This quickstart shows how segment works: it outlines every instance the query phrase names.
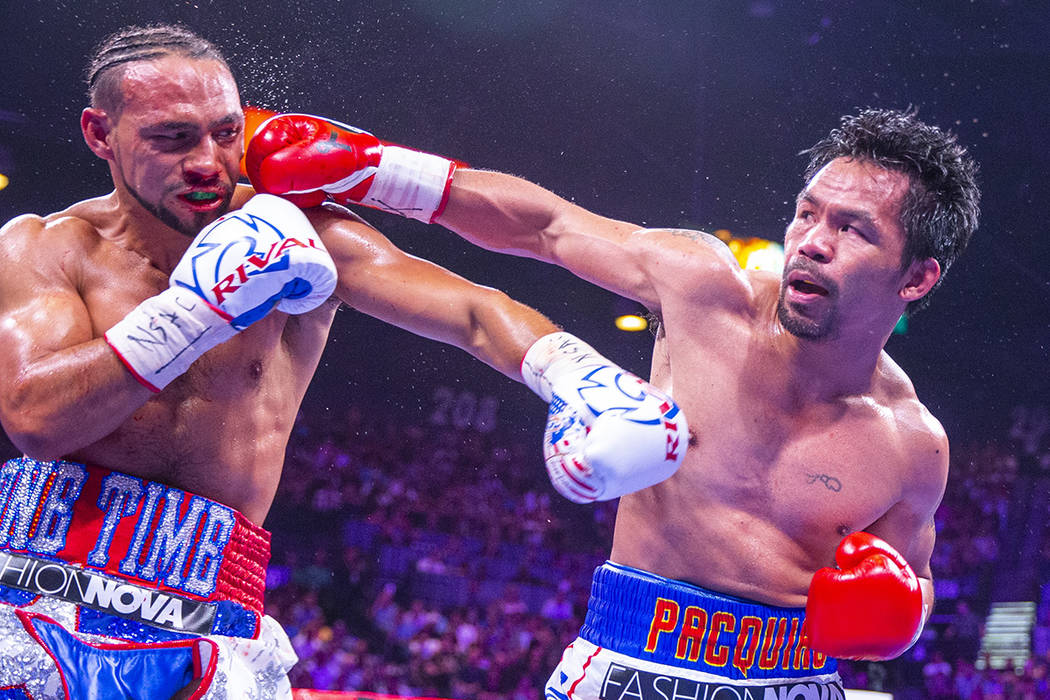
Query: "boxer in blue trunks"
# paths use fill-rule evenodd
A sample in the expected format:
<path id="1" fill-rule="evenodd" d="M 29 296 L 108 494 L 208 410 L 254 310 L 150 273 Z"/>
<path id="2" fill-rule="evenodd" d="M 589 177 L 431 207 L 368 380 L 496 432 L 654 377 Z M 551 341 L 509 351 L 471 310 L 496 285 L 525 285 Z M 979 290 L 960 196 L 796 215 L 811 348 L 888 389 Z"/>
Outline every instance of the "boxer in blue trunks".
<path id="1" fill-rule="evenodd" d="M 630 448 L 593 465 L 597 469 L 648 460 L 653 468 L 639 489 L 666 477 L 681 463 L 687 427 L 666 395 L 619 369 L 528 307 L 399 250 L 363 220 L 343 210 L 300 208 L 237 183 L 246 123 L 232 73 L 216 47 L 181 27 L 130 27 L 102 43 L 89 66 L 90 105 L 81 116 L 82 135 L 90 149 L 108 164 L 114 191 L 46 216 L 21 215 L 0 230 L 0 420 L 11 441 L 27 455 L 0 468 L 0 698 L 289 698 L 287 672 L 296 659 L 280 626 L 263 614 L 263 588 L 270 538 L 260 526 L 275 495 L 292 426 L 340 303 L 431 338 L 458 346 L 519 382 L 523 356 L 542 340 L 529 370 L 547 375 L 544 392 L 567 391 L 586 374 L 611 378 L 581 415 L 578 402 L 557 400 L 551 419 L 576 431 L 566 433 L 565 453 L 588 465 L 586 428 L 598 422 L 620 424 Z M 441 189 L 416 187 L 391 197 L 427 218 L 442 206 Z M 621 418 L 623 405 L 645 420 Z M 683 445 L 669 456 L 667 441 Z"/>
<path id="2" fill-rule="evenodd" d="M 952 135 L 918 120 L 914 113 L 870 108 L 842 119 L 841 125 L 808 151 L 811 159 L 785 237 L 784 274 L 741 269 L 722 241 L 698 231 L 644 228 L 598 216 L 522 179 L 492 171 L 457 168 L 442 195 L 448 204 L 433 221 L 486 248 L 543 260 L 645 305 L 659 321 L 651 373 L 652 384 L 674 395 L 695 434 L 681 468 L 669 479 L 624 496 L 619 503 L 610 562 L 596 572 L 586 622 L 547 686 L 547 698 L 840 698 L 834 658 L 887 659 L 903 653 L 919 635 L 934 601 L 930 559 L 935 540 L 934 515 L 947 482 L 948 446 L 944 430 L 918 399 L 909 378 L 882 349 L 900 317 L 921 307 L 976 230 L 979 198 L 975 164 Z M 319 117 L 285 114 L 263 125 L 252 141 L 252 181 L 257 190 L 294 198 L 313 192 L 336 201 L 385 208 L 388 187 L 398 172 L 422 183 L 443 167 L 389 151 L 374 135 Z M 601 499 L 589 488 L 593 473 L 576 470 L 577 501 Z M 552 432 L 547 441 L 548 460 L 563 460 Z M 530 383 L 544 372 L 525 372 Z"/>

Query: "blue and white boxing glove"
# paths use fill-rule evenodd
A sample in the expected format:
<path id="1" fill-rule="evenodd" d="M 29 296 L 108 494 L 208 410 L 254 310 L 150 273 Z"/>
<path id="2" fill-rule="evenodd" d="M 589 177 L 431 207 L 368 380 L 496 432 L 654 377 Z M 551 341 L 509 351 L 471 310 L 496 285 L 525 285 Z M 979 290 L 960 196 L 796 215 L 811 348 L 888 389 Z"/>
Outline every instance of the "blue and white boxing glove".
<path id="1" fill-rule="evenodd" d="M 670 397 L 647 382 L 617 366 L 571 334 L 560 332 L 541 337 L 528 350 L 521 366 L 524 383 L 550 404 L 544 440 L 545 466 L 555 489 L 569 500 L 579 503 L 608 500 L 649 487 L 670 477 L 680 466 L 688 444 L 688 426 L 684 415 Z"/>
<path id="2" fill-rule="evenodd" d="M 105 333 L 106 340 L 135 377 L 154 392 L 161 390 L 205 352 L 232 337 L 275 309 L 295 315 L 312 310 L 331 296 L 337 283 L 337 273 L 334 263 L 306 216 L 293 204 L 276 196 L 263 194 L 254 196 L 243 208 L 220 217 L 198 234 L 171 274 L 168 289 L 142 302 Z"/>

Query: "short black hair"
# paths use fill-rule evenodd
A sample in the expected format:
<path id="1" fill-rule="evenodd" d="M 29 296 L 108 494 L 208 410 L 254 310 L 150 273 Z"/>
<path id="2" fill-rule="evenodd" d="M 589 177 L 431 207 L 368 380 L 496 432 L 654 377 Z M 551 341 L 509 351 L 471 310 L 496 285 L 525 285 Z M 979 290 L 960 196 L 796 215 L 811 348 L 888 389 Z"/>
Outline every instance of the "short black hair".
<path id="1" fill-rule="evenodd" d="M 90 105 L 119 116 L 123 102 L 120 80 L 124 74 L 121 68 L 132 62 L 150 60 L 173 54 L 196 59 L 209 59 L 219 61 L 229 69 L 229 64 L 221 52 L 214 44 L 186 28 L 178 25 L 155 24 L 144 26 L 128 26 L 107 37 L 97 46 L 90 59 L 85 74 Z"/>
<path id="2" fill-rule="evenodd" d="M 980 192 L 977 180 L 978 166 L 953 134 L 918 120 L 916 109 L 898 110 L 870 108 L 841 118 L 840 127 L 801 154 L 811 157 L 804 174 L 806 186 L 822 168 L 836 158 L 865 160 L 885 169 L 905 173 L 911 183 L 902 203 L 901 219 L 906 238 L 901 264 L 903 269 L 915 261 L 934 257 L 941 266 L 942 276 L 964 250 L 978 225 Z M 909 304 L 906 313 L 910 315 L 927 306 L 929 294 Z"/>

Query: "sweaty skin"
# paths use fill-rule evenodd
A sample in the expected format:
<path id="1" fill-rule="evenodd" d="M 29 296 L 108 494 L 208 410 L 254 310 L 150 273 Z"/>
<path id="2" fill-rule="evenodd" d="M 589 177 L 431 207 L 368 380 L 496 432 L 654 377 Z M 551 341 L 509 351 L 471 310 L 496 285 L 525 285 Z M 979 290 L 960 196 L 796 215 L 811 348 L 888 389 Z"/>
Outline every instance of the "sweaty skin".
<path id="1" fill-rule="evenodd" d="M 669 480 L 620 499 L 611 558 L 615 562 L 772 605 L 804 606 L 811 577 L 819 567 L 832 565 L 835 548 L 846 533 L 863 529 L 886 540 L 910 562 L 932 601 L 930 559 L 935 537 L 933 518 L 947 479 L 948 447 L 943 428 L 920 403 L 908 378 L 882 349 L 905 304 L 924 295 L 939 277 L 939 266 L 931 258 L 900 269 L 904 233 L 898 221 L 899 204 L 908 184 L 906 176 L 863 162 L 838 159 L 822 169 L 803 192 L 785 238 L 787 266 L 784 281 L 768 273 L 741 270 L 721 241 L 697 231 L 649 230 L 589 213 L 538 187 L 508 175 L 470 170 L 456 173 L 448 206 L 438 222 L 481 246 L 557 263 L 583 278 L 647 305 L 662 321 L 654 352 L 651 383 L 673 393 L 695 435 L 681 467 Z"/>
<path id="2" fill-rule="evenodd" d="M 476 285 L 439 267 L 398 250 L 385 237 L 359 219 L 319 209 L 307 212 L 336 263 L 340 280 L 334 298 L 307 314 L 292 316 L 275 311 L 225 343 L 209 351 L 163 391 L 155 395 L 136 381 L 105 342 L 103 334 L 141 301 L 166 289 L 169 275 L 199 229 L 251 198 L 251 188 L 235 185 L 243 146 L 243 115 L 235 82 L 221 62 L 170 56 L 130 64 L 123 78 L 124 107 L 115 115 L 88 108 L 81 124 L 88 147 L 108 162 L 115 191 L 46 216 L 26 215 L 12 220 L 0 232 L 0 393 L 0 421 L 14 443 L 32 458 L 69 458 L 169 484 L 229 505 L 261 525 L 276 490 L 293 421 L 318 362 L 340 302 L 424 336 L 459 346 L 517 381 L 523 354 L 536 338 L 557 329 L 547 319 L 493 289 Z"/>

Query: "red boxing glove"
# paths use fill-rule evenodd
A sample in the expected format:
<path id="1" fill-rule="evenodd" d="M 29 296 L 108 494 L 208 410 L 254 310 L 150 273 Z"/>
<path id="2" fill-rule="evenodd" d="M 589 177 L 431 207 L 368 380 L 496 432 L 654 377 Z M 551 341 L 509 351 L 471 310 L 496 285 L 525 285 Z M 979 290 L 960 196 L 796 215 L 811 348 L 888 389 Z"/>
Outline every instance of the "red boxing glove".
<path id="1" fill-rule="evenodd" d="M 383 143 L 371 134 L 337 122 L 306 114 L 286 114 L 273 117 L 260 126 L 249 142 L 245 159 L 246 173 L 257 191 L 280 195 L 305 208 L 318 205 L 330 198 L 340 204 L 359 203 L 430 223 L 441 213 L 447 200 L 456 163 L 445 158 Z"/>
<path id="2" fill-rule="evenodd" d="M 914 643 L 922 629 L 925 618 L 925 607 L 918 578 L 904 558 L 888 543 L 866 532 L 855 532 L 845 537 L 837 548 L 835 558 L 838 568 L 825 567 L 816 572 L 810 584 L 806 609 L 809 648 L 837 658 L 868 660 L 882 660 L 898 657 Z"/>

